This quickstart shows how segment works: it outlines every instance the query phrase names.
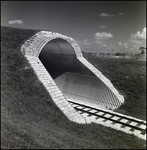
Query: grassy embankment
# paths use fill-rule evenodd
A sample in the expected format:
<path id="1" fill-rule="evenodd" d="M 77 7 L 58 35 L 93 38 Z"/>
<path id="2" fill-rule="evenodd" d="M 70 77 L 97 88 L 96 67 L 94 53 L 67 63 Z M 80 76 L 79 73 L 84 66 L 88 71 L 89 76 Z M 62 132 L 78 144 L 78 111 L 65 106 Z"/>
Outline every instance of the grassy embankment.
<path id="1" fill-rule="evenodd" d="M 51 99 L 46 90 L 37 78 L 29 64 L 22 54 L 20 50 L 21 45 L 24 41 L 37 32 L 38 31 L 32 30 L 27 30 L 1 27 L 1 36 L 2 40 L 1 45 L 1 148 L 4 149 L 5 148 L 10 149 L 14 148 L 18 149 L 22 148 L 26 149 L 27 148 L 48 148 L 46 149 L 55 148 L 60 148 L 71 149 L 76 148 L 80 149 L 84 148 L 107 149 L 146 149 L 146 142 L 132 135 L 129 135 L 119 131 L 96 124 L 81 125 L 76 123 L 70 122 L 56 106 Z"/>
<path id="2" fill-rule="evenodd" d="M 116 89 L 123 95 L 125 99 L 125 103 L 121 107 L 116 110 L 115 111 L 138 118 L 139 119 L 146 120 L 146 61 L 140 61 L 133 59 L 122 59 L 110 58 L 91 56 L 90 57 L 86 56 L 85 57 L 97 68 L 109 79 L 110 79 Z"/>

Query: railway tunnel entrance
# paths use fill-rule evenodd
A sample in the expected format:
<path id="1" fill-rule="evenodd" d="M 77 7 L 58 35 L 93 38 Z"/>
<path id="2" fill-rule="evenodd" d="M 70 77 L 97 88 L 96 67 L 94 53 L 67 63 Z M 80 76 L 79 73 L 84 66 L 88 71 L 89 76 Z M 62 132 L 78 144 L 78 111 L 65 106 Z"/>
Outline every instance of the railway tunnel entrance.
<path id="1" fill-rule="evenodd" d="M 54 79 L 59 76 L 66 72 L 70 72 L 82 74 L 86 74 L 93 75 L 84 65 L 80 63 L 76 56 L 75 52 L 72 46 L 65 40 L 58 38 L 57 38 L 48 42 L 43 48 L 40 53 L 39 58 L 45 67 L 53 78 Z"/>
<path id="2" fill-rule="evenodd" d="M 65 97 L 69 100 L 78 102 L 92 106 L 98 107 L 109 108 L 113 109 L 118 107 L 119 103 L 118 99 L 110 89 L 85 66 L 78 60 L 76 56 L 75 51 L 71 45 L 70 43 L 69 43 L 65 40 L 60 38 L 56 38 L 48 42 L 42 49 L 39 55 L 40 60 L 48 71 L 58 86 L 59 88 L 63 93 Z"/>

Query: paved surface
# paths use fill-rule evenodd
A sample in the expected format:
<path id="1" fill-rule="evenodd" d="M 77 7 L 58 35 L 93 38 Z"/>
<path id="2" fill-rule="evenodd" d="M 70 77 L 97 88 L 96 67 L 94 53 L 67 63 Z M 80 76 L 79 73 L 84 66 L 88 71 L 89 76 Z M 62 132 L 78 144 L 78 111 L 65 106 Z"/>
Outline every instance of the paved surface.
<path id="1" fill-rule="evenodd" d="M 119 100 L 118 99 L 114 94 L 99 78 L 83 75 L 71 73 L 67 72 L 69 73 L 65 73 L 55 79 L 55 81 L 61 91 L 62 91 L 66 98 L 67 98 L 74 101 L 81 102 L 91 105 L 91 104 L 99 107 L 100 106 L 104 108 L 108 108 L 113 109 L 117 108 L 120 104 Z"/>

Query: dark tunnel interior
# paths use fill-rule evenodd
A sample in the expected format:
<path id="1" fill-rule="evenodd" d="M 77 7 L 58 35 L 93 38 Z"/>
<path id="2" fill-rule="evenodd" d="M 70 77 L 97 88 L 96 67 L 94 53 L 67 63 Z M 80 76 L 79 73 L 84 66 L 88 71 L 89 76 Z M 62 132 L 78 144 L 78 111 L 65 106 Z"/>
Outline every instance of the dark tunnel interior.
<path id="1" fill-rule="evenodd" d="M 58 38 L 50 41 L 44 46 L 39 56 L 39 58 L 45 67 L 53 78 L 54 79 L 62 74 L 66 72 L 68 72 L 86 75 L 94 76 L 92 72 L 87 69 L 76 57 L 75 51 L 74 50 L 72 46 L 65 40 Z"/>

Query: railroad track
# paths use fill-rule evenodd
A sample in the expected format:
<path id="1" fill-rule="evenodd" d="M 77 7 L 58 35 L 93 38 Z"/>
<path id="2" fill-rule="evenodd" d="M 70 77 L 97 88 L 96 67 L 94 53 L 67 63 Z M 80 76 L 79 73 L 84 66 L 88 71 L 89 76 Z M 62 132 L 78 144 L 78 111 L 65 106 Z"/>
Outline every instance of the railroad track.
<path id="1" fill-rule="evenodd" d="M 118 113 L 108 110 L 108 111 L 104 109 L 96 108 L 91 107 L 83 104 L 79 104 L 79 103 L 68 100 L 68 101 L 72 107 L 76 110 L 83 116 L 87 123 L 91 123 L 92 122 L 104 125 L 105 126 L 113 128 L 124 132 L 130 134 L 132 134 L 144 140 L 146 140 L 146 121 L 142 120 L 132 117 L 128 116 Z"/>

